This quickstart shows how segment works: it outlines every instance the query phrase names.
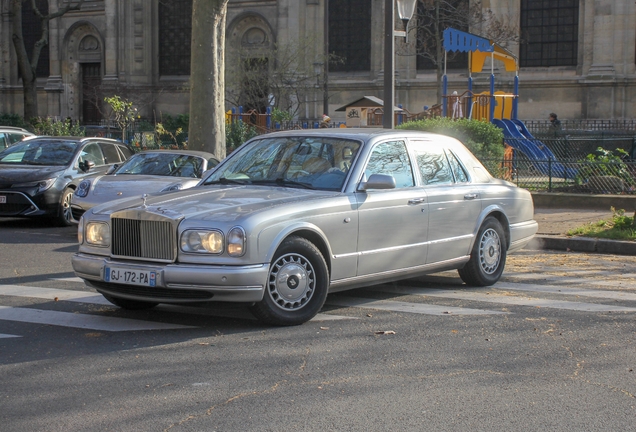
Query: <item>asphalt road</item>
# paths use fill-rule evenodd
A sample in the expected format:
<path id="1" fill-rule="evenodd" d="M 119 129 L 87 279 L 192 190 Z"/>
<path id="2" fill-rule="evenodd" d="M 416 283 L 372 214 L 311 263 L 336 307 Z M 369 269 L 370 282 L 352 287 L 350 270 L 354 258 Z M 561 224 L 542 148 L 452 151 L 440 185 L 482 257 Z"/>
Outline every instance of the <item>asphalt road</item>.
<path id="1" fill-rule="evenodd" d="M 253 320 L 244 307 L 223 305 L 209 309 L 162 306 L 150 311 L 130 312 L 113 307 L 74 277 L 69 259 L 77 249 L 74 228 L 52 228 L 41 222 L 0 219 L 0 430 L 15 431 L 466 431 L 575 431 L 635 430 L 636 409 L 636 257 L 526 251 L 510 256 L 503 279 L 492 288 L 465 289 L 455 272 L 331 295 L 321 315 L 305 325 L 288 328 L 266 327 Z"/>

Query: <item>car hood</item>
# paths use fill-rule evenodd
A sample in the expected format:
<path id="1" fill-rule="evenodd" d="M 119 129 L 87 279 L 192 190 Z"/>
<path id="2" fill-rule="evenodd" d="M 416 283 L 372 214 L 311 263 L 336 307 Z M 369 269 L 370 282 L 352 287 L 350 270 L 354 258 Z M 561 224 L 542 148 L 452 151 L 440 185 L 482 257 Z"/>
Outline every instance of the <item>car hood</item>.
<path id="1" fill-rule="evenodd" d="M 26 182 L 44 180 L 60 175 L 66 168 L 62 166 L 46 166 L 24 165 L 16 165 L 0 164 L 0 185 Z"/>
<path id="2" fill-rule="evenodd" d="M 99 214 L 108 214 L 123 210 L 139 210 L 162 214 L 175 218 L 184 217 L 188 219 L 207 220 L 212 220 L 220 222 L 235 222 L 254 213 L 271 209 L 282 205 L 303 202 L 303 204 L 310 200 L 332 197 L 340 194 L 341 192 L 308 190 L 292 188 L 255 186 L 202 186 L 179 191 L 148 196 L 144 207 L 142 195 L 136 198 L 118 200 L 94 208 L 93 212 Z"/>
<path id="3" fill-rule="evenodd" d="M 183 188 L 188 188 L 197 185 L 201 179 L 193 178 L 148 175 L 131 175 L 124 174 L 120 175 L 115 175 L 101 176 L 95 179 L 92 186 L 92 194 L 97 197 L 123 198 L 127 197 L 140 196 L 145 193 L 156 193 L 160 191 L 164 188 L 178 183 L 183 185 Z"/>

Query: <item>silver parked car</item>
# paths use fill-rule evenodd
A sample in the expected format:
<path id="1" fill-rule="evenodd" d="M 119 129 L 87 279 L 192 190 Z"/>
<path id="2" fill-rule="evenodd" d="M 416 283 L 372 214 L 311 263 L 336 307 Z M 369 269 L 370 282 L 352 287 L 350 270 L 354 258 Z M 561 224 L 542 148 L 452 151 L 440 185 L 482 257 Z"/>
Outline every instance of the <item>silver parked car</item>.
<path id="1" fill-rule="evenodd" d="M 434 134 L 403 130 L 365 129 L 322 129 L 281 132 L 255 137 L 236 150 L 194 188 L 156 196 L 141 196 L 96 207 L 85 213 L 78 227 L 79 251 L 71 258 L 75 273 L 114 304 L 127 309 L 151 308 L 159 303 L 184 304 L 209 301 L 248 302 L 254 315 L 267 324 L 294 325 L 308 321 L 322 309 L 327 293 L 454 269 L 468 285 L 485 286 L 496 283 L 504 270 L 507 253 L 523 248 L 537 232 L 530 192 L 492 177 L 475 157 L 456 139 Z"/>
<path id="2" fill-rule="evenodd" d="M 122 164 L 113 167 L 109 172 L 80 179 L 74 182 L 75 190 L 71 200 L 72 222 L 77 223 L 85 211 L 96 205 L 117 199 L 133 196 L 140 196 L 144 193 L 154 193 L 186 189 L 197 185 L 205 171 L 214 168 L 220 161 L 212 154 L 207 152 L 183 150 L 148 150 L 135 154 Z"/>

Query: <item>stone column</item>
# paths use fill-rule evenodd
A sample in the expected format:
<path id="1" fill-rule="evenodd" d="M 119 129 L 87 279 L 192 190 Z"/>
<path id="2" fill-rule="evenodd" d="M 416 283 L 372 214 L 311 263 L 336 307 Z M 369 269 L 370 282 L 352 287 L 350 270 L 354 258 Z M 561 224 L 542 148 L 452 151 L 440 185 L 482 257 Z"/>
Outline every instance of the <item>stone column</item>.
<path id="1" fill-rule="evenodd" d="M 105 39 L 104 56 L 104 74 L 103 81 L 105 84 L 110 81 L 114 85 L 118 79 L 119 68 L 118 59 L 118 47 L 119 23 L 118 16 L 121 11 L 117 0 L 104 0 L 106 22 L 104 38 Z"/>

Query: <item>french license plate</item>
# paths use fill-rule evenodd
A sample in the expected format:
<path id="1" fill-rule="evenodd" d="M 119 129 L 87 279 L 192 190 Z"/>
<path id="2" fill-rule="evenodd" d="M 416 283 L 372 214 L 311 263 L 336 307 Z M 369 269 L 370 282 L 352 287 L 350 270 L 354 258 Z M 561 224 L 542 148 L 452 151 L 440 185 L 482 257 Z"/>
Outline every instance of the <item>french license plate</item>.
<path id="1" fill-rule="evenodd" d="M 104 281 L 107 282 L 124 284 L 154 287 L 156 286 L 156 276 L 157 272 L 151 271 L 134 270 L 128 269 L 123 269 L 115 267 L 104 267 Z"/>
<path id="2" fill-rule="evenodd" d="M 6 203 L 6 196 L 0 196 L 0 204 Z"/>

